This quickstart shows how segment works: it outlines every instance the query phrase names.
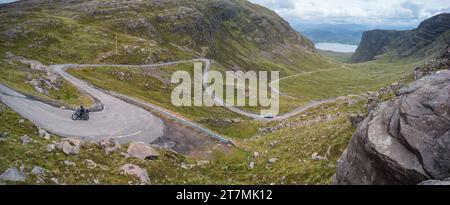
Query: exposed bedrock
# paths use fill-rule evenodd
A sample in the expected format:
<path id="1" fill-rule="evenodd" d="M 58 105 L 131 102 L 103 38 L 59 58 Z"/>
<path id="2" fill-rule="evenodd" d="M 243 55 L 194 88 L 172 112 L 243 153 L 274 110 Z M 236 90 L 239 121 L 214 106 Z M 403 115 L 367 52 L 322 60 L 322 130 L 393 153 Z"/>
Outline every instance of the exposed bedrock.
<path id="1" fill-rule="evenodd" d="M 450 176 L 450 70 L 441 70 L 436 73 L 428 75 L 399 90 L 397 97 L 390 101 L 381 104 L 369 114 L 367 118 L 363 121 L 354 135 L 348 147 L 337 164 L 337 170 L 334 182 L 338 184 L 416 184 L 428 180 L 444 180 Z"/>

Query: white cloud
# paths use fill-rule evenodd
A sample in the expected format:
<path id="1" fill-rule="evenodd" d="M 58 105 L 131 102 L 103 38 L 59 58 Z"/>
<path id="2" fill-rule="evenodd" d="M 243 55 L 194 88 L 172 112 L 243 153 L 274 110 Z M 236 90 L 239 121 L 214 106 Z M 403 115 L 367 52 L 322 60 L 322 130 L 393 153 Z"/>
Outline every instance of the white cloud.
<path id="1" fill-rule="evenodd" d="M 0 0 L 0 4 L 13 2 L 17 0 Z"/>
<path id="2" fill-rule="evenodd" d="M 263 5 L 274 10 L 283 17 L 289 20 L 305 21 L 312 22 L 329 22 L 352 23 L 377 24 L 387 24 L 396 25 L 407 24 L 414 25 L 423 20 L 439 13 L 446 12 L 450 12 L 450 0 L 250 0 L 251 2 Z"/>

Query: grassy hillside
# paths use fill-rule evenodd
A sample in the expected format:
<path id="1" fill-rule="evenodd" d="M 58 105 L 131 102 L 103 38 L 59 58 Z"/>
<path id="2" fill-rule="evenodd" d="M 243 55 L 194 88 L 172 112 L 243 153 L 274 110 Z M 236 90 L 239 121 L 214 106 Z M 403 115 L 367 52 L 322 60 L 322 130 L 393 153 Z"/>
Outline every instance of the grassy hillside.
<path id="1" fill-rule="evenodd" d="M 45 1 L 19 2 L 1 7 L 0 17 L 5 20 L 0 23 L 0 52 L 2 56 L 7 51 L 46 63 L 108 63 L 137 64 L 186 59 L 202 56 L 213 59 L 228 67 L 249 70 L 279 70 L 284 74 L 330 66 L 333 62 L 324 62 L 320 55 L 315 53 L 312 43 L 290 27 L 288 23 L 270 10 L 243 0 L 221 1 L 198 1 L 180 0 L 168 2 L 162 1 L 116 1 L 92 0 L 75 2 Z M 116 36 L 118 44 L 118 52 L 116 53 Z"/>
<path id="2" fill-rule="evenodd" d="M 420 62 L 410 62 L 388 63 L 380 61 L 373 61 L 371 62 L 356 64 L 345 64 L 339 67 L 320 71 L 301 74 L 287 79 L 280 82 L 280 86 L 284 92 L 290 95 L 307 100 L 315 100 L 331 98 L 353 94 L 360 94 L 369 91 L 375 91 L 396 81 L 405 75 L 410 73 Z"/>
<path id="3" fill-rule="evenodd" d="M 350 62 L 351 56 L 354 54 L 352 53 L 348 53 L 338 52 L 322 50 L 319 50 L 317 51 L 323 55 L 335 60 L 336 61 L 342 63 L 346 63 Z"/>
<path id="4" fill-rule="evenodd" d="M 348 112 L 360 112 L 363 102 L 357 100 L 341 101 L 323 106 L 291 120 L 292 124 L 269 133 L 261 132 L 248 139 L 235 139 L 237 147 L 234 151 L 226 154 L 220 151 L 213 153 L 215 158 L 208 161 L 199 161 L 165 150 L 157 149 L 161 156 L 156 160 L 148 160 L 144 161 L 125 157 L 119 153 L 127 150 L 125 144 L 119 152 L 108 155 L 95 144 L 87 143 L 81 147 L 80 154 L 67 156 L 60 151 L 47 151 L 47 145 L 59 140 L 59 136 L 53 136 L 48 140 L 38 136 L 36 128 L 28 121 L 21 122 L 20 116 L 0 103 L 0 117 L 5 120 L 0 121 L 0 131 L 8 133 L 4 140 L 0 140 L 0 150 L 3 154 L 0 158 L 0 173 L 10 167 L 22 168 L 29 174 L 34 166 L 40 166 L 48 171 L 40 180 L 35 176 L 30 174 L 25 182 L 18 184 L 55 184 L 57 180 L 61 184 L 138 184 L 140 179 L 131 176 L 120 174 L 119 167 L 127 163 L 135 164 L 147 170 L 152 184 L 329 184 L 335 171 L 335 163 L 345 147 L 354 129 L 350 125 L 347 116 Z M 23 145 L 20 139 L 24 134 L 32 138 L 33 142 Z M 92 169 L 87 167 L 86 160 L 93 160 L 98 166 Z M 68 166 L 63 163 L 67 160 L 74 162 L 76 166 Z M 266 127 L 276 126 L 278 123 L 268 123 Z M 320 159 L 316 156 L 325 157 Z"/>
<path id="5" fill-rule="evenodd" d="M 74 107 L 82 104 L 88 106 L 92 105 L 94 101 L 90 96 L 82 92 L 65 80 L 59 77 L 52 79 L 48 79 L 53 77 L 49 77 L 45 70 L 37 70 L 33 69 L 28 65 L 16 60 L 11 60 L 9 61 L 0 61 L 0 83 L 15 89 L 23 94 L 36 97 L 45 101 L 50 101 L 55 102 L 53 104 L 68 107 Z M 36 87 L 42 90 L 37 90 L 33 84 L 33 79 Z"/>
<path id="6" fill-rule="evenodd" d="M 207 1 L 178 0 L 174 1 L 127 1 L 123 0 L 111 2 L 106 0 L 58 1 L 37 0 L 11 3 L 0 7 L 0 65 L 0 82 L 26 93 L 48 99 L 57 99 L 68 106 L 93 103 L 88 98 L 61 79 L 62 89 L 52 89 L 47 93 L 36 92 L 28 81 L 45 77 L 45 73 L 37 73 L 24 64 L 11 62 L 8 56 L 13 55 L 39 61 L 45 65 L 67 63 L 139 64 L 146 64 L 204 57 L 211 58 L 223 65 L 226 69 L 241 70 L 279 70 L 284 77 L 302 71 L 322 69 L 336 66 L 335 62 L 316 53 L 311 42 L 292 29 L 289 24 L 272 11 L 244 0 L 225 1 L 221 0 Z"/>

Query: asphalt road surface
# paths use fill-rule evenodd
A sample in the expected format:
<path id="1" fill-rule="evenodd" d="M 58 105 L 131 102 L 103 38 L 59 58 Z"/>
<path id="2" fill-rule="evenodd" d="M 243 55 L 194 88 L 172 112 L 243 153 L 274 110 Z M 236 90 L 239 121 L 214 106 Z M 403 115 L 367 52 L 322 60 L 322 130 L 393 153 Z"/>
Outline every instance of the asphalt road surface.
<path id="1" fill-rule="evenodd" d="M 70 118 L 74 111 L 57 108 L 31 99 L 5 86 L 0 85 L 0 100 L 24 117 L 28 119 L 43 129 L 60 136 L 90 139 L 96 141 L 106 138 L 115 138 L 121 143 L 125 143 L 133 141 L 140 141 L 150 143 L 163 135 L 164 125 L 163 121 L 141 108 L 127 103 L 90 86 L 86 83 L 66 73 L 64 69 L 72 65 L 56 65 L 51 67 L 70 82 L 99 100 L 103 104 L 104 108 L 101 112 L 90 112 L 90 121 L 74 121 Z"/>
<path id="2" fill-rule="evenodd" d="M 324 99 L 322 100 L 312 101 L 305 105 L 297 108 L 287 113 L 281 115 L 273 116 L 269 118 L 252 112 L 245 111 L 236 107 L 227 104 L 224 100 L 219 97 L 213 96 L 213 100 L 220 105 L 223 105 L 227 109 L 231 111 L 241 115 L 246 116 L 255 120 L 264 121 L 277 121 L 284 120 L 304 112 L 312 108 L 317 107 L 325 103 L 333 102 L 337 98 Z M 209 71 L 211 67 L 211 61 L 208 59 L 197 59 L 205 62 L 205 68 L 203 78 L 203 87 L 207 88 L 208 86 L 207 82 Z M 272 88 L 273 81 L 268 84 L 272 91 L 291 98 L 295 98 L 283 93 L 276 89 Z M 211 96 L 213 91 L 206 89 L 206 93 Z M 296 75 L 305 74 L 305 73 L 301 73 Z M 313 73 L 312 71 L 307 73 Z M 292 75 L 288 77 L 293 77 Z M 313 71 L 316 72 L 318 71 Z M 285 79 L 287 78 L 282 78 Z"/>

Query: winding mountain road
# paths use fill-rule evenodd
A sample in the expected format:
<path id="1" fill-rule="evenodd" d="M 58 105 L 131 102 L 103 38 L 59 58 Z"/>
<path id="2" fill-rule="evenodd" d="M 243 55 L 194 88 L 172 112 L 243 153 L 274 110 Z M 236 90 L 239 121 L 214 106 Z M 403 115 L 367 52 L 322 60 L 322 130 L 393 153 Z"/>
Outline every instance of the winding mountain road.
<path id="1" fill-rule="evenodd" d="M 271 118 L 267 118 L 259 114 L 254 113 L 243 110 L 228 104 L 221 98 L 214 96 L 212 96 L 214 101 L 218 104 L 223 106 L 227 109 L 238 114 L 248 117 L 255 120 L 266 121 L 277 121 L 284 120 L 304 112 L 310 109 L 321 105 L 325 103 L 332 102 L 336 100 L 336 98 L 332 98 L 314 101 L 307 104 L 299 107 L 289 112 L 282 115 L 272 116 Z M 208 86 L 207 82 L 209 71 L 211 67 L 211 60 L 207 59 L 197 59 L 204 62 L 206 66 L 205 67 L 203 78 L 203 87 L 207 88 Z M 269 87 L 272 91 L 290 98 L 296 98 L 283 93 L 278 90 L 272 87 L 272 84 L 276 82 L 276 81 L 269 82 Z M 322 70 L 318 71 L 314 71 L 301 73 L 283 78 L 279 79 L 278 81 L 289 78 L 310 73 L 324 71 Z M 212 94 L 212 90 L 206 90 L 207 94 L 211 96 Z"/>
<path id="2" fill-rule="evenodd" d="M 159 137 L 163 136 L 164 125 L 163 121 L 143 109 L 125 102 L 92 87 L 86 83 L 68 74 L 65 69 L 76 65 L 53 65 L 51 68 L 77 87 L 98 99 L 103 105 L 104 109 L 98 112 L 90 112 L 90 121 L 74 121 L 70 118 L 74 111 L 57 108 L 41 102 L 30 99 L 23 95 L 3 85 L 0 85 L 0 100 L 24 117 L 30 120 L 41 128 L 54 134 L 66 137 L 84 138 L 96 141 L 106 138 L 115 138 L 121 143 L 136 141 L 151 143 Z"/>
<path id="3" fill-rule="evenodd" d="M 96 141 L 107 138 L 115 138 L 121 143 L 125 143 L 133 141 L 139 141 L 150 143 L 164 135 L 164 130 L 165 126 L 162 120 L 142 108 L 143 107 L 157 111 L 184 124 L 197 129 L 223 142 L 229 143 L 230 141 L 211 131 L 187 120 L 171 112 L 150 103 L 120 94 L 100 90 L 66 72 L 67 68 L 100 67 L 154 67 L 175 65 L 181 63 L 200 61 L 205 63 L 204 79 L 208 79 L 208 72 L 211 66 L 211 60 L 207 59 L 195 59 L 191 60 L 171 62 L 158 64 L 144 65 L 118 65 L 78 64 L 73 64 L 51 65 L 49 68 L 80 89 L 91 95 L 101 102 L 103 106 L 103 110 L 96 112 L 90 112 L 90 121 L 74 121 L 70 118 L 74 111 L 54 107 L 50 105 L 31 99 L 8 87 L 0 84 L 0 100 L 24 117 L 28 119 L 43 129 L 55 134 L 66 137 L 84 138 Z M 268 119 L 261 115 L 245 111 L 238 108 L 225 104 L 221 98 L 214 97 L 214 100 L 224 105 L 228 109 L 234 112 L 256 120 L 273 121 L 286 119 L 327 102 L 333 101 L 336 99 L 328 99 L 312 102 L 304 106 L 298 108 L 288 113 Z M 125 101 L 132 101 L 132 104 Z M 205 88 L 208 85 L 204 83 Z"/>
<path id="4" fill-rule="evenodd" d="M 141 108 L 149 108 L 186 125 L 194 128 L 220 141 L 227 143 L 233 143 L 227 139 L 178 115 L 150 103 L 124 95 L 108 91 L 103 91 L 67 73 L 65 69 L 72 68 L 95 67 L 151 67 L 168 66 L 178 64 L 198 61 L 203 59 L 195 59 L 191 60 L 145 65 L 123 65 L 117 64 L 113 65 L 85 64 L 71 64 L 51 65 L 49 68 L 80 89 L 86 92 L 100 101 L 103 106 L 103 110 L 96 112 L 90 112 L 90 121 L 75 121 L 71 120 L 72 111 L 59 108 L 40 102 L 23 95 L 16 91 L 6 86 L 0 84 L 0 100 L 25 118 L 28 119 L 41 128 L 52 133 L 65 137 L 69 137 L 89 139 L 95 141 L 99 141 L 106 138 L 113 138 L 122 143 L 137 141 L 149 143 L 164 135 L 164 124 L 162 120 Z"/>

